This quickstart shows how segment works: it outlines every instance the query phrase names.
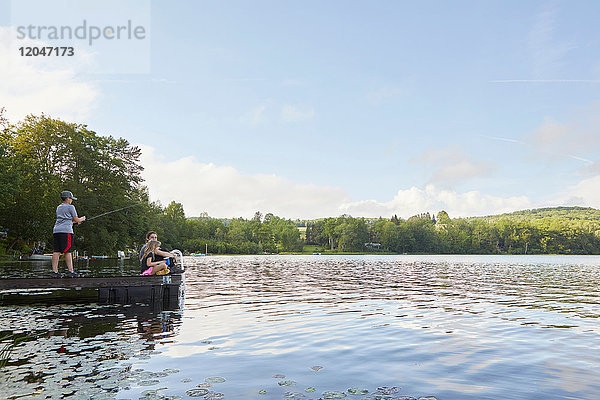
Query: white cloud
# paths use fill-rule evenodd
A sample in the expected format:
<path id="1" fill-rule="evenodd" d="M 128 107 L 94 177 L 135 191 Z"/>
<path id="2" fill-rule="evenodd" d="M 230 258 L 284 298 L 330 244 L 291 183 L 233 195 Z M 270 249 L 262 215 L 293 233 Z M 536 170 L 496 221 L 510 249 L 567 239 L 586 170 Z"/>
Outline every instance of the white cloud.
<path id="1" fill-rule="evenodd" d="M 369 200 L 343 204 L 342 209 L 351 215 L 375 217 L 380 216 L 388 217 L 395 214 L 404 218 L 427 211 L 436 213 L 442 210 L 447 211 L 451 217 L 481 216 L 502 213 L 531 208 L 532 204 L 527 196 L 501 197 L 482 194 L 478 191 L 472 191 L 461 193 L 451 190 L 436 188 L 432 183 L 423 188 L 414 187 L 404 190 L 399 190 L 392 200 L 384 203 Z"/>
<path id="2" fill-rule="evenodd" d="M 310 107 L 302 107 L 290 105 L 283 105 L 281 111 L 281 117 L 284 122 L 298 122 L 308 120 L 313 118 L 315 114 L 314 108 Z"/>
<path id="3" fill-rule="evenodd" d="M 572 160 L 576 160 L 584 163 L 581 173 L 589 174 L 591 170 L 598 169 L 597 164 L 592 161 L 598 157 L 598 148 L 600 144 L 600 117 L 598 117 L 600 109 L 600 103 L 594 102 L 585 107 L 572 108 L 567 118 L 563 122 L 551 117 L 545 117 L 533 131 L 524 134 L 518 139 L 484 135 L 478 135 L 487 139 L 512 143 L 516 145 L 523 146 L 532 153 L 526 156 L 529 163 L 532 156 L 544 162 L 554 165 Z"/>
<path id="4" fill-rule="evenodd" d="M 143 155 L 141 161 L 145 169 L 143 175 L 153 200 L 159 200 L 165 205 L 174 200 L 183 204 L 188 216 L 196 216 L 205 211 L 215 217 L 234 217 L 241 216 L 249 218 L 257 211 L 268 212 L 287 218 L 312 218 L 336 216 L 346 213 L 359 217 L 389 217 L 395 214 L 406 218 L 419 213 L 445 210 L 453 217 L 463 216 L 486 215 L 523 209 L 532 207 L 531 201 L 525 196 L 519 196 L 506 198 L 482 194 L 477 191 L 462 193 L 437 188 L 433 185 L 428 185 L 424 188 L 413 187 L 405 190 L 400 190 L 392 200 L 385 202 L 372 200 L 352 201 L 349 196 L 342 188 L 298 183 L 273 174 L 246 175 L 232 167 L 202 163 L 190 157 L 167 161 L 152 147 L 141 145 Z"/>
<path id="5" fill-rule="evenodd" d="M 530 141 L 543 150 L 548 151 L 554 151 L 558 148 L 563 148 L 569 141 L 565 140 L 574 132 L 574 128 L 564 124 L 561 124 L 554 120 L 547 117 L 542 124 L 532 133 Z"/>
<path id="6" fill-rule="evenodd" d="M 574 205 L 587 207 L 600 208 L 600 175 L 599 175 L 584 179 L 568 188 L 561 194 L 560 198 L 562 199 L 561 203 L 565 205 Z"/>
<path id="7" fill-rule="evenodd" d="M 141 161 L 145 169 L 143 175 L 153 200 L 160 200 L 164 205 L 174 200 L 183 204 L 188 216 L 198 216 L 202 211 L 216 217 L 251 217 L 256 211 L 269 212 L 290 218 L 295 217 L 319 217 L 339 214 L 338 205 L 349 200 L 346 194 L 342 189 L 334 187 L 321 187 L 309 184 L 299 184 L 272 174 L 262 174 L 252 175 L 244 174 L 232 167 L 201 163 L 190 157 L 183 158 L 173 161 L 165 161 L 154 148 L 142 145 L 143 154 Z"/>
<path id="8" fill-rule="evenodd" d="M 13 123 L 29 114 L 38 114 L 45 113 L 55 117 L 73 121 L 80 121 L 85 119 L 95 107 L 100 93 L 98 87 L 79 78 L 78 74 L 85 71 L 90 59 L 90 55 L 80 54 L 78 58 L 70 58 L 70 60 L 57 60 L 62 57 L 21 57 L 13 42 L 15 35 L 13 28 L 5 27 L 0 27 L 0 60 L 0 106 L 6 107 L 8 117 Z M 44 43 L 24 40 L 19 42 L 21 46 L 44 45 Z"/>
<path id="9" fill-rule="evenodd" d="M 597 160 L 594 162 L 589 163 L 586 167 L 582 168 L 583 175 L 584 174 L 589 176 L 593 176 L 600 175 L 600 160 Z"/>
<path id="10" fill-rule="evenodd" d="M 566 124 L 558 122 L 551 118 L 547 118 L 540 124 L 536 130 L 524 137 L 523 142 L 531 147 L 532 150 L 539 156 L 546 158 L 551 162 L 557 162 L 561 158 L 570 158 L 590 164 L 594 162 L 581 155 L 596 151 L 595 150 L 599 142 L 597 132 L 597 128 L 592 127 L 592 119 L 589 115 L 585 115 L 577 124 Z"/>
<path id="11" fill-rule="evenodd" d="M 490 165 L 483 161 L 474 159 L 466 155 L 462 149 L 456 146 L 453 146 L 442 149 L 436 150 L 428 150 L 421 155 L 418 160 L 424 163 L 435 167 L 436 169 L 430 180 L 431 183 L 452 182 L 456 182 L 487 175 L 492 169 Z"/>

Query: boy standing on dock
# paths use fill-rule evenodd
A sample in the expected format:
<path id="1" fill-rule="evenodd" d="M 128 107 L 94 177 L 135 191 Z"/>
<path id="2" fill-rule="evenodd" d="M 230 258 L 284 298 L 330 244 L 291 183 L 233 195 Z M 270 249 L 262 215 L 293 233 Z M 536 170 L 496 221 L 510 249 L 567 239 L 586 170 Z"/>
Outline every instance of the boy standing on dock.
<path id="1" fill-rule="evenodd" d="M 56 208 L 56 221 L 53 229 L 54 247 L 52 258 L 52 270 L 51 277 L 56 278 L 60 277 L 58 270 L 58 266 L 60 255 L 64 254 L 66 263 L 68 270 L 67 277 L 78 277 L 78 274 L 74 272 L 73 267 L 72 252 L 73 238 L 73 223 L 81 224 L 87 217 L 78 217 L 75 207 L 72 205 L 72 201 L 78 199 L 69 191 L 63 191 L 61 194 L 62 203 Z"/>

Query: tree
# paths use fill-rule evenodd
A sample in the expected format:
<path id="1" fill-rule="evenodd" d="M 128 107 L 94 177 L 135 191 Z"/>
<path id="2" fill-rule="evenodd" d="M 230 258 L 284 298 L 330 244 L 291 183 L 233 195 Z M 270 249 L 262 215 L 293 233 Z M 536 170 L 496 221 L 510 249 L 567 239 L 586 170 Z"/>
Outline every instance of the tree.
<path id="1" fill-rule="evenodd" d="M 49 243 L 55 217 L 53 212 L 60 201 L 60 190 L 69 189 L 79 198 L 76 204 L 79 215 L 95 215 L 142 201 L 144 197 L 139 161 L 140 149 L 129 145 L 126 140 L 100 136 L 83 125 L 63 122 L 43 115 L 31 116 L 14 126 L 4 126 L 0 143 L 3 166 L 8 165 L 1 173 L 0 183 L 8 179 L 14 183 L 0 202 L 0 224 L 10 229 L 15 238 L 31 242 L 41 240 Z M 125 216 L 142 218 L 142 209 L 131 209 L 124 213 L 115 213 L 79 226 L 75 232 L 77 248 L 107 254 L 131 244 L 131 235 L 144 234 L 140 232 L 132 232 L 130 224 L 122 224 Z"/>
<path id="2" fill-rule="evenodd" d="M 339 246 L 343 251 L 363 251 L 365 243 L 369 240 L 369 235 L 368 228 L 364 220 L 350 217 L 342 216 L 339 220 L 340 223 L 335 227 L 335 233 L 338 238 Z"/>
<path id="3" fill-rule="evenodd" d="M 438 251 L 437 240 L 437 236 L 435 231 L 434 224 L 429 213 L 422 214 L 411 217 L 407 222 L 410 231 L 415 241 L 415 247 L 412 251 L 429 253 Z"/>
<path id="4" fill-rule="evenodd" d="M 437 224 L 448 224 L 452 221 L 451 220 L 449 216 L 446 211 L 440 211 L 437 215 Z"/>
<path id="5" fill-rule="evenodd" d="M 247 235 L 247 229 L 245 225 L 245 221 L 241 218 L 239 218 L 231 221 L 231 222 L 228 226 L 228 238 L 231 242 L 236 243 L 242 243 L 248 241 L 249 237 Z"/>
<path id="6" fill-rule="evenodd" d="M 182 204 L 174 201 L 171 201 L 164 211 L 165 216 L 171 221 L 180 223 L 186 220 L 184 209 Z"/>
<path id="7" fill-rule="evenodd" d="M 337 238 L 336 231 L 336 219 L 332 218 L 327 218 L 324 223 L 323 230 L 324 235 L 326 236 L 331 250 L 333 250 L 336 242 L 336 236 Z"/>

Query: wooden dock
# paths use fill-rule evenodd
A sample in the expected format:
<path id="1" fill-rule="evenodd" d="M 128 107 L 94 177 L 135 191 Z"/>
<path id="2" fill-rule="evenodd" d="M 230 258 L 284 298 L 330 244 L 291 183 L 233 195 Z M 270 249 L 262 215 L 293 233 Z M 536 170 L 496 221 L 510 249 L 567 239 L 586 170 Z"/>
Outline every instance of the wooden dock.
<path id="1" fill-rule="evenodd" d="M 44 302 L 44 295 L 54 302 L 79 300 L 88 301 L 93 297 L 101 304 L 137 304 L 142 303 L 149 304 L 162 309 L 177 309 L 181 307 L 183 301 L 184 281 L 184 274 L 172 274 L 157 276 L 118 276 L 67 278 L 16 278 L 0 279 L 0 305 L 39 302 Z"/>

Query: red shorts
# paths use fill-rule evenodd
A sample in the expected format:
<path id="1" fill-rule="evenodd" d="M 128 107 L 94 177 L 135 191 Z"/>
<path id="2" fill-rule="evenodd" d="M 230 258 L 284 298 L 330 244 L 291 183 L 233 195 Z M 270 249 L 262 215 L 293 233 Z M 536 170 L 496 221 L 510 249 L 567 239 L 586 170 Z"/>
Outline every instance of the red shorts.
<path id="1" fill-rule="evenodd" d="M 65 253 L 71 252 L 73 241 L 73 234 L 69 233 L 53 233 L 54 242 L 54 246 L 53 248 L 54 252 Z"/>

